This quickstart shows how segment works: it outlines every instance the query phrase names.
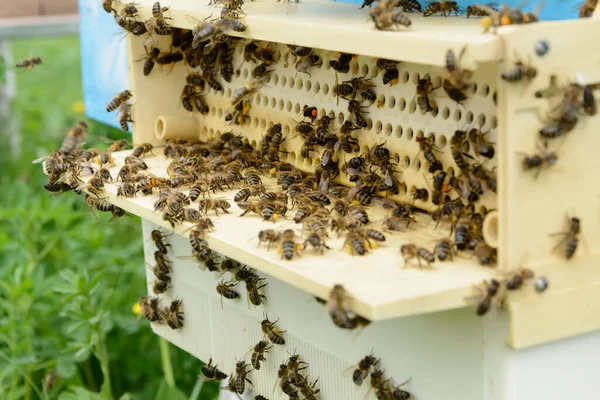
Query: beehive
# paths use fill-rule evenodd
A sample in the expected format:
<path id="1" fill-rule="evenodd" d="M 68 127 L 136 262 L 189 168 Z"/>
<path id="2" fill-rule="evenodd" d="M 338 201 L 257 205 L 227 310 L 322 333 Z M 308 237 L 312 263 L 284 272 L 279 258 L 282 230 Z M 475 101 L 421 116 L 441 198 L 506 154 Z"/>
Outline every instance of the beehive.
<path id="1" fill-rule="evenodd" d="M 588 174 L 600 166 L 595 156 L 594 133 L 599 126 L 598 117 L 583 117 L 559 148 L 560 165 L 535 177 L 521 169 L 522 152 L 535 153 L 539 131 L 552 104 L 533 95 L 548 87 L 552 74 L 564 85 L 574 81 L 586 85 L 600 82 L 597 51 L 591 48 L 583 58 L 580 47 L 572 46 L 600 33 L 597 19 L 551 22 L 504 28 L 496 35 L 482 33 L 478 22 L 458 18 L 438 19 L 412 16 L 412 29 L 401 32 L 376 32 L 357 6 L 317 2 L 284 5 L 258 2 L 245 5 L 247 32 L 230 34 L 268 43 L 279 55 L 266 84 L 252 99 L 249 122 L 241 126 L 228 125 L 223 118 L 231 109 L 231 94 L 250 80 L 254 64 L 241 62 L 242 46 L 235 53 L 234 66 L 241 65 L 238 75 L 219 92 L 209 91 L 206 96 L 210 111 L 205 116 L 187 112 L 180 104 L 180 94 L 190 69 L 180 64 L 143 76 L 141 63 L 134 61 L 145 55 L 144 38 L 128 37 L 130 88 L 134 94 L 134 143 L 163 143 L 156 138 L 211 138 L 232 130 L 256 144 L 272 124 L 281 123 L 286 137 L 282 159 L 305 171 L 313 171 L 320 159 L 300 157 L 301 137 L 292 138 L 303 105 L 317 106 L 320 116 L 333 112 L 339 126 L 347 117 L 347 103 L 332 95 L 337 75 L 328 65 L 340 51 L 358 55 L 347 74 L 337 74 L 339 82 L 363 75 L 376 81 L 377 101 L 368 108 L 368 127 L 357 134 L 363 154 L 382 142 L 393 152 L 402 170 L 402 189 L 394 200 L 404 200 L 412 187 L 431 189 L 427 164 L 419 150 L 419 138 L 432 137 L 443 166 L 456 168 L 448 145 L 454 130 L 479 127 L 496 146 L 496 156 L 485 164 L 498 173 L 499 195 L 486 191 L 479 203 L 495 210 L 486 221 L 486 240 L 498 248 L 498 270 L 480 267 L 474 258 L 458 257 L 451 263 L 436 263 L 433 272 L 404 268 L 397 248 L 408 242 L 430 247 L 450 232 L 425 217 L 405 232 L 389 235 L 385 244 L 365 257 L 354 257 L 340 250 L 343 239 L 327 241 L 333 249 L 324 255 L 307 253 L 289 262 L 275 252 L 256 247 L 258 231 L 272 226 L 256 218 L 239 218 L 235 204 L 231 214 L 216 218 L 217 229 L 206 237 L 213 250 L 251 266 L 269 277 L 267 307 L 249 310 L 244 304 L 222 306 L 215 290 L 216 279 L 186 262 L 176 261 L 170 298 L 183 298 L 187 324 L 180 332 L 156 325 L 155 331 L 203 360 L 213 357 L 226 372 L 262 336 L 259 324 L 265 310 L 289 331 L 287 348 L 274 349 L 266 368 L 251 375 L 257 391 L 271 398 L 284 398 L 271 393 L 278 365 L 296 348 L 310 364 L 310 376 L 319 377 L 323 398 L 358 398 L 350 379 L 340 372 L 368 352 L 374 344 L 388 372 L 400 382 L 412 375 L 411 389 L 422 398 L 440 398 L 441 389 L 427 384 L 432 380 L 449 379 L 455 386 L 444 388 L 446 398 L 482 398 L 477 376 L 448 378 L 449 370 L 427 368 L 447 357 L 460 357 L 470 372 L 482 369 L 481 355 L 489 350 L 482 346 L 470 346 L 468 338 L 485 340 L 484 324 L 469 310 L 444 311 L 431 315 L 419 314 L 462 308 L 474 285 L 522 265 L 548 277 L 552 285 L 542 296 L 529 286 L 509 299 L 510 325 L 508 343 L 516 349 L 597 329 L 600 322 L 588 316 L 600 309 L 594 260 L 600 237 L 597 229 L 599 184 Z M 439 89 L 433 95 L 440 111 L 424 114 L 417 108 L 415 86 L 428 73 L 437 87 L 444 77 L 447 50 L 466 51 L 462 66 L 474 70 L 473 87 L 463 105 L 456 104 Z M 326 298 L 333 284 L 342 283 L 353 296 L 352 309 L 375 322 L 355 339 L 334 329 L 310 295 Z M 586 245 L 568 263 L 552 250 L 558 240 L 547 235 L 564 230 L 566 213 L 580 217 Z M 107 186 L 108 201 L 144 218 L 146 243 L 152 223 L 171 229 L 153 209 L 151 198 L 117 199 L 115 186 Z M 220 10 L 181 0 L 167 12 L 173 26 L 191 30 L 190 16 L 200 21 Z M 298 74 L 293 62 L 285 63 L 286 43 L 313 47 L 324 63 Z M 538 75 L 531 82 L 507 83 L 499 75 L 520 60 L 532 60 Z M 399 84 L 385 87 L 375 66 L 377 57 L 399 61 Z M 168 161 L 157 153 L 146 160 L 153 174 L 164 177 Z M 186 239 L 172 237 L 175 256 L 190 253 Z M 436 349 L 424 360 L 422 351 L 411 350 L 442 342 L 450 344 Z M 151 1 L 140 1 L 140 22 L 150 17 Z M 549 53 L 537 57 L 535 47 L 541 39 L 551 44 Z M 414 202 L 421 210 L 436 210 L 431 202 Z M 187 225 L 175 226 L 176 234 L 186 236 Z M 170 44 L 165 39 L 157 44 L 165 52 Z M 118 168 L 128 151 L 116 155 Z M 147 247 L 148 262 L 152 262 L 152 247 Z M 407 332 L 396 342 L 395 331 Z M 236 191 L 219 194 L 230 199 Z M 276 227 L 291 225 L 283 220 Z M 413 317 L 376 322 L 403 316 Z"/>

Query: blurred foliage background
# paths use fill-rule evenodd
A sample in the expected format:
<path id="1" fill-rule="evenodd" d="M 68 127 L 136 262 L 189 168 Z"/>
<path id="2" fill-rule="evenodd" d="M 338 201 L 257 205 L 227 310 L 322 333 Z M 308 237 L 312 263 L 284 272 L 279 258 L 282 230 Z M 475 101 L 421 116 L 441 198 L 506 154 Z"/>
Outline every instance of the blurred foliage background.
<path id="1" fill-rule="evenodd" d="M 141 224 L 137 217 L 124 218 L 108 223 L 109 216 L 101 215 L 98 221 L 82 199 L 73 193 L 56 196 L 44 190 L 43 184 L 47 181 L 40 164 L 32 164 L 32 160 L 42 157 L 58 147 L 69 128 L 79 120 L 86 120 L 90 126 L 86 147 L 107 148 L 102 138 L 129 138 L 128 134 L 86 119 L 83 115 L 79 44 L 77 37 L 14 40 L 10 44 L 14 61 L 37 55 L 43 59 L 43 65 L 33 70 L 17 70 L 17 95 L 12 104 L 10 117 L 12 126 L 17 128 L 13 135 L 5 122 L 0 127 L 0 184 L 3 193 L 0 197 L 0 391 L 2 399 L 107 399 L 213 399 L 218 391 L 218 385 L 202 382 L 197 376 L 202 364 L 198 360 L 154 335 L 146 321 L 137 321 L 131 307 L 146 291 Z"/>

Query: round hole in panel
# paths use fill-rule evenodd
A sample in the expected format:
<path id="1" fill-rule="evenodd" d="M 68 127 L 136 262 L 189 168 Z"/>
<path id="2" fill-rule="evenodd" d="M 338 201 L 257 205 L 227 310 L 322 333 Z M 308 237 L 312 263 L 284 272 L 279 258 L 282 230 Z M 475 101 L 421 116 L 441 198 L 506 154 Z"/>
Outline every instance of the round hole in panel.
<path id="1" fill-rule="evenodd" d="M 355 76 L 357 76 L 359 73 L 359 66 L 357 62 L 351 62 L 351 67 L 350 65 L 352 75 Z"/>
<path id="2" fill-rule="evenodd" d="M 226 97 L 230 98 L 232 93 L 232 92 L 231 88 L 226 88 L 225 92 L 226 96 Z"/>
<path id="3" fill-rule="evenodd" d="M 202 127 L 201 134 L 202 132 L 202 135 L 206 136 L 207 134 L 207 129 L 206 127 Z"/>
<path id="4" fill-rule="evenodd" d="M 492 116 L 490 119 L 490 125 L 491 129 L 496 129 L 497 127 L 497 120 L 496 116 Z"/>
<path id="5" fill-rule="evenodd" d="M 406 168 L 410 167 L 410 163 L 411 163 L 410 157 L 406 156 L 404 156 L 403 159 L 404 164 Z"/>
<path id="6" fill-rule="evenodd" d="M 445 106 L 442 110 L 442 116 L 444 119 L 448 119 L 450 114 L 450 112 L 449 108 Z"/>
<path id="7" fill-rule="evenodd" d="M 392 132 L 392 125 L 390 123 L 386 123 L 384 129 L 384 133 L 389 136 Z"/>
<path id="8" fill-rule="evenodd" d="M 223 110 L 220 108 L 217 109 L 217 114 L 218 118 L 221 118 L 223 114 Z"/>
<path id="9" fill-rule="evenodd" d="M 344 118 L 345 118 L 343 113 L 340 112 L 338 115 L 337 120 L 338 118 L 338 123 L 341 124 L 344 122 Z"/>
<path id="10" fill-rule="evenodd" d="M 259 106 L 261 102 L 262 99 L 260 95 L 258 95 L 253 98 L 253 99 L 256 105 Z"/>
<path id="11" fill-rule="evenodd" d="M 375 126 L 375 133 L 377 134 L 381 133 L 382 129 L 382 125 L 381 121 L 376 121 Z"/>
<path id="12" fill-rule="evenodd" d="M 266 121 L 265 119 L 261 119 L 260 126 L 261 124 L 261 129 L 263 129 L 263 131 L 266 127 Z"/>
<path id="13" fill-rule="evenodd" d="M 278 106 L 279 110 L 283 110 L 284 106 L 284 102 L 281 98 L 278 102 Z"/>
<path id="14" fill-rule="evenodd" d="M 299 114 L 301 110 L 301 107 L 299 103 L 296 103 L 294 106 L 294 113 Z"/>
<path id="15" fill-rule="evenodd" d="M 256 145 L 257 145 L 255 140 L 252 140 L 250 143 L 252 147 L 256 147 Z"/>
<path id="16" fill-rule="evenodd" d="M 439 112 L 439 108 L 437 107 L 431 111 L 431 116 L 435 118 L 435 116 L 436 118 Z"/>
<path id="17" fill-rule="evenodd" d="M 406 101 L 404 97 L 401 97 L 398 102 L 400 112 L 401 111 L 403 111 L 406 107 Z"/>
<path id="18" fill-rule="evenodd" d="M 362 147 L 362 149 L 361 153 L 363 154 L 367 154 L 371 151 L 370 150 L 369 146 L 366 146 L 366 145 Z"/>
<path id="19" fill-rule="evenodd" d="M 278 83 L 279 79 L 279 75 L 276 73 L 272 74 L 270 74 L 271 76 L 272 82 L 275 86 Z"/>
<path id="20" fill-rule="evenodd" d="M 258 118 L 254 117 L 253 119 L 252 117 L 252 125 L 254 128 L 258 127 L 259 122 Z"/>
<path id="21" fill-rule="evenodd" d="M 420 170 L 421 166 L 421 162 L 420 159 L 416 159 L 416 170 Z"/>
<path id="22" fill-rule="evenodd" d="M 402 74 L 401 79 L 403 83 L 407 83 L 409 79 L 410 76 L 408 71 L 404 71 Z"/>
<path id="23" fill-rule="evenodd" d="M 304 84 L 304 87 L 307 92 L 311 91 L 312 85 L 310 80 L 306 80 Z"/>
<path id="24" fill-rule="evenodd" d="M 360 75 L 364 77 L 366 77 L 368 75 L 369 69 L 367 64 L 364 64 L 360 66 Z"/>
<path id="25" fill-rule="evenodd" d="M 297 79 L 296 82 L 296 88 L 297 90 L 301 90 L 303 87 L 303 80 L 301 79 Z"/>
<path id="26" fill-rule="evenodd" d="M 311 159 L 312 165 L 314 166 L 318 166 L 320 163 L 320 159 L 319 157 L 315 157 Z"/>
<path id="27" fill-rule="evenodd" d="M 430 141 L 430 143 L 435 143 L 436 138 L 434 133 L 432 132 L 428 134 L 427 137 Z"/>
<path id="28" fill-rule="evenodd" d="M 486 122 L 486 118 L 484 114 L 480 114 L 477 119 L 477 122 L 480 128 L 484 126 Z"/>
<path id="29" fill-rule="evenodd" d="M 321 87 L 320 88 L 320 83 L 318 82 L 314 82 L 314 85 L 313 83 L 312 88 L 314 93 L 318 93 L 319 92 Z"/>
<path id="30" fill-rule="evenodd" d="M 461 110 L 457 108 L 454 112 L 453 117 L 456 122 L 460 121 L 462 117 L 462 112 Z"/>
<path id="31" fill-rule="evenodd" d="M 282 76 L 280 80 L 279 81 L 281 85 L 281 86 L 285 86 L 287 82 L 287 78 L 286 76 Z"/>
<path id="32" fill-rule="evenodd" d="M 388 100 L 388 105 L 390 109 L 392 109 L 394 108 L 396 104 L 396 100 L 394 96 L 390 96 Z"/>
<path id="33" fill-rule="evenodd" d="M 215 133 L 213 128 L 212 127 L 209 131 L 208 135 L 211 139 L 215 137 Z"/>
<path id="34" fill-rule="evenodd" d="M 399 138 L 402 137 L 403 133 L 403 131 L 402 126 L 398 125 L 395 129 L 395 136 Z"/>
<path id="35" fill-rule="evenodd" d="M 438 141 L 438 147 L 440 147 L 442 149 L 446 146 L 447 142 L 445 135 L 440 135 Z"/>
<path id="36" fill-rule="evenodd" d="M 210 115 L 213 116 L 216 114 L 216 110 L 214 106 L 211 106 L 209 110 Z"/>
<path id="37" fill-rule="evenodd" d="M 472 123 L 473 121 L 473 113 L 471 111 L 467 111 L 465 118 L 465 122 L 468 124 Z"/>
<path id="38" fill-rule="evenodd" d="M 275 109 L 274 108 L 276 107 L 277 102 L 275 98 L 271 98 L 270 103 L 271 108 Z"/>
<path id="39" fill-rule="evenodd" d="M 483 84 L 481 90 L 482 88 L 481 93 L 484 96 L 488 96 L 490 92 L 490 88 L 489 85 L 485 84 Z"/>
<path id="40" fill-rule="evenodd" d="M 418 72 L 414 72 L 412 75 L 412 83 L 416 85 L 416 83 L 417 85 L 420 79 L 419 73 Z"/>
<path id="41" fill-rule="evenodd" d="M 289 125 L 285 125 L 283 128 L 283 132 L 285 135 L 289 135 L 290 131 L 290 127 Z"/>
<path id="42" fill-rule="evenodd" d="M 286 104 L 286 111 L 290 112 L 291 111 L 293 106 L 291 102 L 292 101 L 287 101 Z"/>
<path id="43" fill-rule="evenodd" d="M 372 119 L 368 118 L 366 119 L 367 123 L 367 127 L 365 129 L 367 130 L 371 130 L 373 126 L 373 122 Z"/>
<path id="44" fill-rule="evenodd" d="M 415 185 L 411 185 L 409 189 L 408 190 L 409 193 L 415 193 L 413 192 L 417 190 L 415 189 L 417 189 Z"/>
<path id="45" fill-rule="evenodd" d="M 422 130 L 418 130 L 416 134 L 416 138 L 419 140 L 424 137 L 424 132 Z"/>
<path id="46" fill-rule="evenodd" d="M 242 76 L 245 80 L 248 76 L 248 74 L 249 72 L 247 68 L 244 68 L 242 72 Z"/>
<path id="47" fill-rule="evenodd" d="M 269 104 L 269 100 L 268 96 L 263 96 L 262 99 L 263 105 L 266 106 Z"/>
<path id="48" fill-rule="evenodd" d="M 291 76 L 288 80 L 288 86 L 289 88 L 293 88 L 295 83 L 295 79 L 292 77 Z"/>
<path id="49" fill-rule="evenodd" d="M 416 106 L 416 101 L 414 100 L 412 100 L 409 105 L 409 113 L 414 113 L 416 110 L 417 104 Z"/>
<path id="50" fill-rule="evenodd" d="M 385 105 L 386 99 L 384 95 L 382 95 L 384 94 L 380 95 L 378 100 L 377 105 L 379 107 L 383 107 Z"/>
<path id="51" fill-rule="evenodd" d="M 326 70 L 332 69 L 331 68 L 330 60 L 322 57 L 323 66 L 321 67 L 324 68 Z"/>
<path id="52" fill-rule="evenodd" d="M 407 187 L 405 183 L 403 182 L 402 181 L 399 185 L 400 193 L 402 193 L 406 194 L 407 192 Z"/>
<path id="53" fill-rule="evenodd" d="M 408 128 L 406 131 L 407 135 L 407 139 L 410 140 L 414 139 L 413 138 L 413 132 L 412 128 Z"/>
<path id="54" fill-rule="evenodd" d="M 322 87 L 323 92 L 324 94 L 328 94 L 329 92 L 329 87 L 327 83 L 324 83 Z"/>
<path id="55" fill-rule="evenodd" d="M 325 109 L 319 109 L 318 115 L 321 117 L 326 115 L 327 113 Z"/>
<path id="56" fill-rule="evenodd" d="M 295 152 L 291 152 L 287 153 L 287 155 L 288 161 L 293 162 L 295 161 L 296 157 Z"/>

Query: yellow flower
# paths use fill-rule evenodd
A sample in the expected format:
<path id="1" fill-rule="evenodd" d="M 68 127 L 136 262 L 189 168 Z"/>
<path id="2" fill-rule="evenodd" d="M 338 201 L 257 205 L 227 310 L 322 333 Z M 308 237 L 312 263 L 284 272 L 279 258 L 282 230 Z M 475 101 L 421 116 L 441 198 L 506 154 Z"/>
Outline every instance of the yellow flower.
<path id="1" fill-rule="evenodd" d="M 133 304 L 132 309 L 133 314 L 138 315 L 141 313 L 141 306 L 139 302 L 139 301 Z"/>
<path id="2" fill-rule="evenodd" d="M 74 112 L 79 114 L 83 114 L 85 110 L 85 105 L 83 101 L 80 100 L 73 103 L 73 110 Z"/>

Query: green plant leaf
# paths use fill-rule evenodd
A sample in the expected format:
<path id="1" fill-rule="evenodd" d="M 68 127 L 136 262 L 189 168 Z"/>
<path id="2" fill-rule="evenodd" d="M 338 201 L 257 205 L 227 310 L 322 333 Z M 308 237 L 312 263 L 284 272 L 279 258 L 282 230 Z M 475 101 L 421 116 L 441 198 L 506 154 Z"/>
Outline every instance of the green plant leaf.
<path id="1" fill-rule="evenodd" d="M 99 400 L 100 396 L 99 394 L 88 390 L 82 387 L 75 386 L 71 386 L 68 392 L 64 392 L 59 396 L 59 400 Z"/>
<path id="2" fill-rule="evenodd" d="M 108 385 L 108 381 L 105 380 L 102 385 L 101 387 L 100 394 L 100 399 L 103 400 L 114 400 L 112 395 L 110 386 Z"/>
<path id="3" fill-rule="evenodd" d="M 77 370 L 76 366 L 73 360 L 73 358 L 67 355 L 63 355 L 57 359 L 56 367 L 56 371 L 60 377 L 65 379 L 69 379 L 74 376 Z"/>
<path id="4" fill-rule="evenodd" d="M 79 362 L 83 362 L 85 361 L 90 357 L 91 351 L 89 347 L 82 347 L 74 354 L 73 359 L 74 361 Z"/>
<path id="5" fill-rule="evenodd" d="M 129 393 L 125 393 L 118 399 L 121 400 L 132 400 L 135 398 Z"/>
<path id="6" fill-rule="evenodd" d="M 163 377 L 160 382 L 158 389 L 154 398 L 154 400 L 188 400 L 186 394 L 176 387 L 172 387 L 167 384 Z"/>

